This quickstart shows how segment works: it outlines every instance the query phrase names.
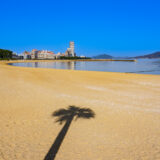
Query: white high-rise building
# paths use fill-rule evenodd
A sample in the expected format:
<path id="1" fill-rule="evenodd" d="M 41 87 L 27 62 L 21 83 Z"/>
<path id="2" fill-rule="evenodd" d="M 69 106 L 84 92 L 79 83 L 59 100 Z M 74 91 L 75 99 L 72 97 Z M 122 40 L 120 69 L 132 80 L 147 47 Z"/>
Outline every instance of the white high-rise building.
<path id="1" fill-rule="evenodd" d="M 74 42 L 72 40 L 70 43 L 70 48 L 72 57 L 76 56 L 75 55 L 74 48 Z"/>
<path id="2" fill-rule="evenodd" d="M 74 48 L 74 42 L 72 41 L 70 41 L 70 48 L 67 48 L 67 51 L 65 52 L 65 56 L 70 57 L 75 57 L 76 56 Z"/>

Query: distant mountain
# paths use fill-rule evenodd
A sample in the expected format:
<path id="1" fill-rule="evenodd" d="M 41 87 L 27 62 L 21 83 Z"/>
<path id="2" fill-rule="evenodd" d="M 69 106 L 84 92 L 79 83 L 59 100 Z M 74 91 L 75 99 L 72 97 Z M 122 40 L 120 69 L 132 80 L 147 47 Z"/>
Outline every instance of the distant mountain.
<path id="1" fill-rule="evenodd" d="M 105 54 L 101 54 L 101 55 L 94 56 L 91 58 L 96 59 L 110 59 L 114 58 L 110 55 Z"/>
<path id="2" fill-rule="evenodd" d="M 156 52 L 151 54 L 141 56 L 133 57 L 134 58 L 150 58 L 148 59 L 155 58 L 160 58 L 160 52 Z"/>
<path id="3" fill-rule="evenodd" d="M 132 57 L 114 57 L 110 55 L 104 54 L 99 55 L 91 57 L 94 59 L 135 59 L 146 58 L 150 59 L 155 58 L 160 58 L 160 51 L 158 52 L 157 52 L 150 54 L 140 56 Z"/>

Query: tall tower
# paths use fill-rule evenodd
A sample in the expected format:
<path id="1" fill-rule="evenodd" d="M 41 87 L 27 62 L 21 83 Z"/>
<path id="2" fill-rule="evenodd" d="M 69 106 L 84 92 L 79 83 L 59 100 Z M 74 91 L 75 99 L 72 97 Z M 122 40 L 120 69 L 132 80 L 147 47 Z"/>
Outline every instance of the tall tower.
<path id="1" fill-rule="evenodd" d="M 74 42 L 72 41 L 70 41 L 70 44 L 71 54 L 73 58 L 75 56 L 74 47 Z"/>

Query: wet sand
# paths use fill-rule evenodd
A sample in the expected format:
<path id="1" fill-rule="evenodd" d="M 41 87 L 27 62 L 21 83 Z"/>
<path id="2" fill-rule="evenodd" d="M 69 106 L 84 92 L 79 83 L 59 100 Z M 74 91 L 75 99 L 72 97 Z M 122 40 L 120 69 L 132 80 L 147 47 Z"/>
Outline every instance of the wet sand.
<path id="1" fill-rule="evenodd" d="M 58 160 L 142 160 L 160 160 L 160 76 L 156 75 L 147 75 L 120 73 L 115 73 L 84 71 L 63 70 L 36 68 L 28 68 L 9 66 L 4 62 L 0 62 L 0 148 L 0 159 L 5 160 L 43 160 L 44 158 L 64 124 L 60 125 L 55 123 L 55 119 L 51 114 L 56 110 L 62 108 L 66 108 L 70 105 L 91 108 L 96 114 L 95 118 L 89 119 L 80 119 L 73 121 L 63 142 L 55 159 Z"/>

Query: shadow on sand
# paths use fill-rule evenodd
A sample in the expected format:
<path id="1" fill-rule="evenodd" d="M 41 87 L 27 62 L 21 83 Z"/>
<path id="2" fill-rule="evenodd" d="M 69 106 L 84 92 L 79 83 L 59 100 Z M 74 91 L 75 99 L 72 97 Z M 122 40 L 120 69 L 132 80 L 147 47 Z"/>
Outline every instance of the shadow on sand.
<path id="1" fill-rule="evenodd" d="M 70 106 L 66 109 L 60 109 L 56 111 L 52 114 L 53 117 L 57 117 L 56 123 L 57 122 L 59 122 L 60 126 L 64 121 L 66 123 L 56 138 L 53 144 L 48 152 L 45 157 L 44 160 L 54 160 L 57 153 L 61 145 L 68 130 L 70 126 L 73 119 L 75 118 L 75 120 L 79 119 L 80 118 L 88 119 L 96 117 L 95 116 L 95 114 L 91 109 L 87 108 L 82 108 L 74 106 Z"/>

